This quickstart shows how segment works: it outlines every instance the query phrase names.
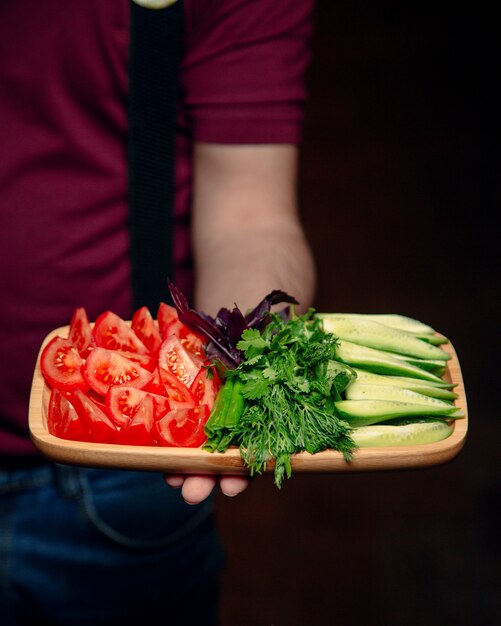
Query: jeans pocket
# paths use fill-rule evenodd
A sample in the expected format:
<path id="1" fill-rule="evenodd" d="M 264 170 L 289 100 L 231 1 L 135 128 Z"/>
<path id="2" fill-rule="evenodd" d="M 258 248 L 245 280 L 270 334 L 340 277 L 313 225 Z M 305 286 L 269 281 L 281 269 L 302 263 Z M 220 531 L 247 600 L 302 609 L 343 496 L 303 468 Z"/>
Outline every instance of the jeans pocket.
<path id="1" fill-rule="evenodd" d="M 107 538 L 123 546 L 140 549 L 157 549 L 179 543 L 210 517 L 213 511 L 213 502 L 212 498 L 197 506 L 187 505 L 182 498 L 180 492 L 167 487 L 160 473 L 99 470 L 81 470 L 83 512 L 89 522 Z"/>

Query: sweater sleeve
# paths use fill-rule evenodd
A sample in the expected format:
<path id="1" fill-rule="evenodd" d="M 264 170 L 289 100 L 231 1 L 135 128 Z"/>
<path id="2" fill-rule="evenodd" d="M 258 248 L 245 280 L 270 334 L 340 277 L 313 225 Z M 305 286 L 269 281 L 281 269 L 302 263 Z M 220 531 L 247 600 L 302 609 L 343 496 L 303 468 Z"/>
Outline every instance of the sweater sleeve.
<path id="1" fill-rule="evenodd" d="M 186 48 L 181 77 L 185 109 L 195 141 L 222 143 L 299 143 L 301 136 L 304 103 L 306 96 L 305 77 L 310 58 L 310 43 L 313 26 L 313 0 L 186 0 Z"/>

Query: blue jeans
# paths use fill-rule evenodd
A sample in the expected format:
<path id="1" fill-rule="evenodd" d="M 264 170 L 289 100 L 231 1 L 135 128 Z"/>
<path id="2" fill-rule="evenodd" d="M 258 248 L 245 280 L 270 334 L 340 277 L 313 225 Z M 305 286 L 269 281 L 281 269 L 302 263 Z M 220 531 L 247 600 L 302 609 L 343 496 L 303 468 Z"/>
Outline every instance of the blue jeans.
<path id="1" fill-rule="evenodd" d="M 44 464 L 35 468 L 0 471 L 0 625 L 5 626 L 35 624 L 40 625 L 89 626 L 158 623 L 178 625 L 217 624 L 218 580 L 223 560 L 223 554 L 214 523 L 212 499 L 194 507 L 185 504 L 178 491 L 167 488 L 160 473 L 112 471 Z"/>

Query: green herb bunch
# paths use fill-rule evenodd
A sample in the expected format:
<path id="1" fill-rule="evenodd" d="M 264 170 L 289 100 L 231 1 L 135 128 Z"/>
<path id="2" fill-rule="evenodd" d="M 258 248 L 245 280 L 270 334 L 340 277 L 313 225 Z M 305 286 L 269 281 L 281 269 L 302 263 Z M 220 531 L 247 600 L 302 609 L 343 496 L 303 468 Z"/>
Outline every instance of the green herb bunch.
<path id="1" fill-rule="evenodd" d="M 348 461 L 356 446 L 350 436 L 350 426 L 338 416 L 334 403 L 355 375 L 349 367 L 336 362 L 336 336 L 323 331 L 320 321 L 314 315 L 314 310 L 310 309 L 306 314 L 285 321 L 280 315 L 270 313 L 271 319 L 262 332 L 256 329 L 246 329 L 236 347 L 245 355 L 242 363 L 228 374 L 239 379 L 244 400 L 243 412 L 232 430 L 231 442 L 240 446 L 242 458 L 253 474 L 263 472 L 270 461 L 275 463 L 275 484 L 280 487 L 285 477 L 291 476 L 291 455 L 301 451 L 313 453 L 330 448 L 339 450 Z"/>

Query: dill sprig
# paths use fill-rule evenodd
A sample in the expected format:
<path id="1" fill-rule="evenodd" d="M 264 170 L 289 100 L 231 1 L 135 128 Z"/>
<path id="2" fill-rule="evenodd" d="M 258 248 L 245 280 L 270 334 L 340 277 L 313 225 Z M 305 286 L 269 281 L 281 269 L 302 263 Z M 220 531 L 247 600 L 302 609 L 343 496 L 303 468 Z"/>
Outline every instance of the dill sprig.
<path id="1" fill-rule="evenodd" d="M 239 445 L 243 460 L 253 474 L 264 472 L 270 461 L 274 463 L 275 484 L 280 487 L 284 479 L 291 476 L 291 455 L 303 451 L 314 453 L 330 448 L 338 450 L 349 460 L 355 448 L 349 425 L 338 416 L 334 403 L 351 380 L 352 372 L 344 365 L 331 363 L 336 359 L 336 337 L 324 332 L 312 309 L 302 316 L 294 316 L 288 321 L 278 314 L 270 314 L 270 321 L 263 330 L 249 329 L 244 331 L 237 347 L 244 355 L 243 361 L 230 375 L 238 377 L 243 384 L 241 392 L 245 400 L 243 412 L 234 428 L 232 442 Z"/>

